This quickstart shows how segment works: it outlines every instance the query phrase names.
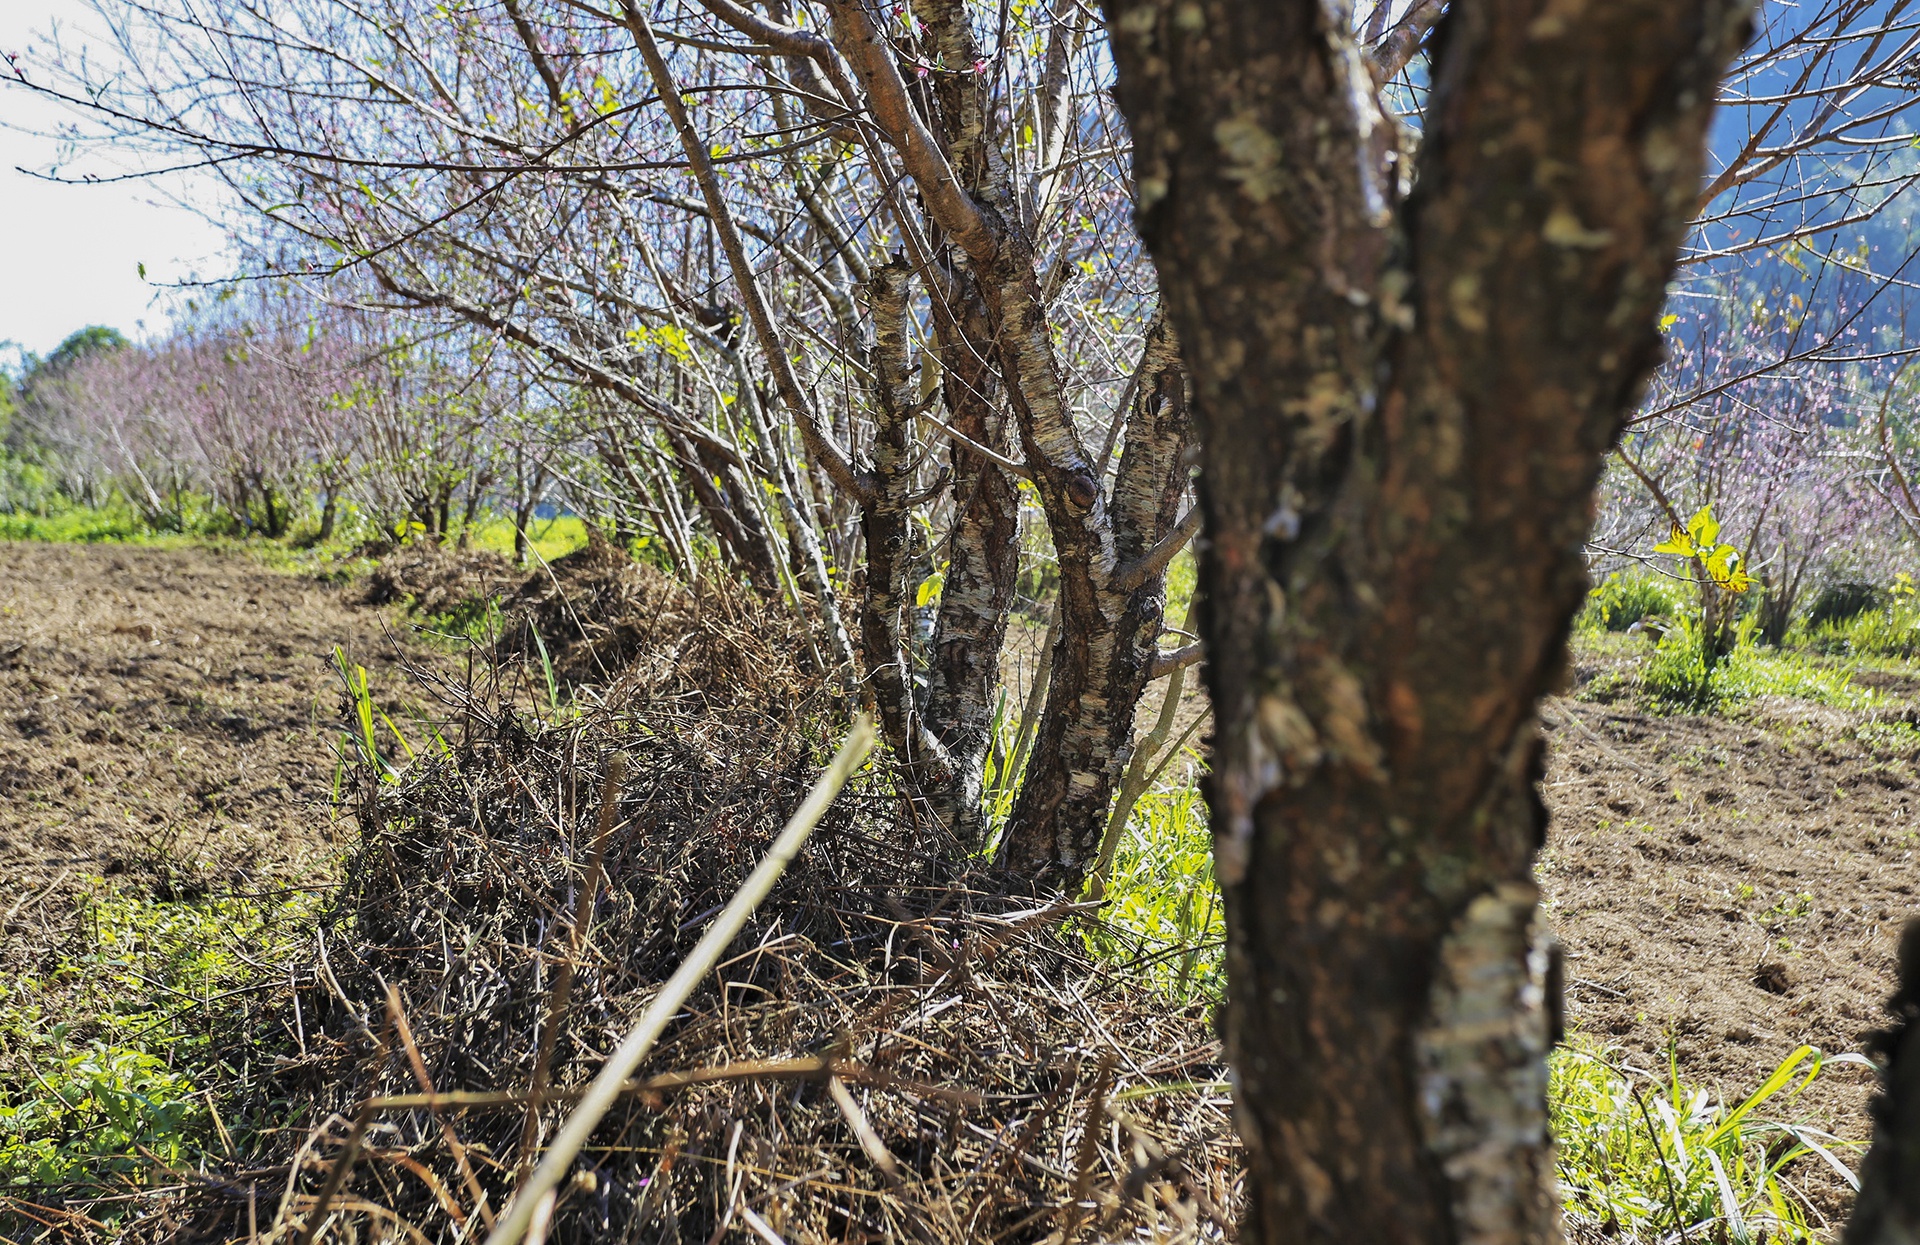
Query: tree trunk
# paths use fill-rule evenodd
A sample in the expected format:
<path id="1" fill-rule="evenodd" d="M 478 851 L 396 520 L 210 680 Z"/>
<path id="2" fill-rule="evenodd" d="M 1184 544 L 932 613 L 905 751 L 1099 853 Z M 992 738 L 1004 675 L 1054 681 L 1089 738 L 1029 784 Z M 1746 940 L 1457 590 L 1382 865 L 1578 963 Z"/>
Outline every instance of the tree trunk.
<path id="1" fill-rule="evenodd" d="M 1098 857 L 1114 792 L 1130 755 L 1135 711 L 1152 673 L 1164 622 L 1166 562 L 1146 563 L 1161 540 L 1174 530 L 1188 478 L 1189 407 L 1177 340 L 1165 320 L 1157 316 L 1148 332 L 1131 411 L 1126 420 L 1126 445 L 1106 509 L 1111 545 L 1104 558 L 1087 547 L 1060 550 L 1062 600 L 1078 608 L 1066 609 L 1054 652 L 1046 708 L 1036 734 L 1025 779 L 1009 822 L 1004 863 L 1023 876 L 1049 875 L 1071 891 Z"/>
<path id="2" fill-rule="evenodd" d="M 948 752 L 951 772 L 948 782 L 928 795 L 934 812 L 965 847 L 977 846 L 984 832 L 982 808 L 985 763 L 992 746 L 992 701 L 1019 569 L 1018 495 L 1013 481 L 1000 467 L 958 443 L 949 451 L 953 524 L 944 547 L 947 565 L 930 652 L 926 715 L 929 730 Z M 944 405 L 951 427 L 969 439 L 995 450 L 1004 450 L 1005 434 L 994 412 L 991 333 L 976 284 L 963 272 L 948 287 L 945 297 L 932 299 Z"/>
<path id="3" fill-rule="evenodd" d="M 1871 1044 L 1882 1069 L 1881 1092 L 1871 1108 L 1875 1125 L 1871 1148 L 1861 1168 L 1861 1188 L 1843 1245 L 1915 1245 L 1920 1242 L 1920 918 L 1907 923 L 1899 951 L 1900 987 L 1888 1006 L 1896 1019 L 1892 1028 L 1878 1035 Z"/>
<path id="4" fill-rule="evenodd" d="M 1720 75 L 1748 26 L 1739 0 L 1455 0 L 1438 31 L 1415 193 L 1396 203 L 1398 139 L 1343 5 L 1303 0 L 1109 0 L 1121 104 L 1133 129 L 1139 218 L 1193 377 L 1207 537 L 1199 564 L 1216 736 L 1209 794 L 1228 925 L 1226 1043 L 1249 1170 L 1249 1241 L 1515 1243 L 1558 1239 L 1544 1066 L 1559 1004 L 1530 868 L 1543 833 L 1536 701 L 1562 677 L 1567 631 L 1585 592 L 1581 552 L 1601 463 L 1660 351 L 1654 320 L 1700 185 L 1705 131 Z"/>
<path id="5" fill-rule="evenodd" d="M 481 479 L 469 479 L 467 493 L 462 510 L 458 543 L 461 549 L 467 548 L 470 544 L 481 500 L 491 483 Z"/>
<path id="6" fill-rule="evenodd" d="M 868 360 L 873 376 L 872 411 L 874 426 L 872 485 L 860 508 L 865 550 L 865 586 L 860 614 L 865 680 L 904 790 L 918 798 L 945 786 L 952 772 L 945 750 L 926 728 L 911 675 L 908 617 L 911 581 L 914 464 L 912 399 L 906 319 L 910 268 L 898 259 L 874 270 L 864 286 L 874 325 Z"/>
<path id="7" fill-rule="evenodd" d="M 733 566 L 743 569 L 751 583 L 768 602 L 779 602 L 785 597 L 777 565 L 777 548 L 751 508 L 733 506 L 716 485 L 716 479 L 731 483 L 737 474 L 712 451 L 668 430 L 667 436 L 681 464 L 684 475 L 721 548 Z"/>

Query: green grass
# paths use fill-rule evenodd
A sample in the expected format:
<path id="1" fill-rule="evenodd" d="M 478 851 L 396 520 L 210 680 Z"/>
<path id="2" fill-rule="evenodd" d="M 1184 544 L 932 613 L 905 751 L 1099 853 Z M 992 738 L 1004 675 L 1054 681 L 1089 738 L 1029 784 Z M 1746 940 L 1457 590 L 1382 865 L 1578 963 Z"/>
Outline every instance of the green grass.
<path id="1" fill-rule="evenodd" d="M 149 526 L 141 515 L 122 501 L 99 508 L 76 507 L 51 510 L 45 514 L 26 512 L 0 513 L 0 539 L 70 543 L 145 543 L 178 544 L 190 543 L 196 538 L 189 534 L 159 532 Z"/>
<path id="2" fill-rule="evenodd" d="M 334 538 L 323 544 L 313 540 L 314 516 L 310 515 L 283 541 L 246 534 L 203 499 L 189 499 L 184 522 L 176 529 L 155 527 L 123 499 L 117 497 L 104 506 L 86 507 L 59 498 L 43 512 L 0 512 L 0 539 L 57 543 L 109 543 L 166 548 L 201 548 L 243 553 L 273 569 L 337 579 L 350 578 L 367 570 L 372 562 L 357 552 L 374 530 L 349 506 L 343 508 Z M 586 524 L 579 516 L 563 515 L 550 520 L 537 520 L 528 528 L 529 546 L 539 559 L 553 561 L 587 544 Z M 514 528 L 511 519 L 488 515 L 475 523 L 468 535 L 469 546 L 512 557 L 514 547 Z M 485 622 L 477 616 L 458 620 L 454 629 L 464 633 Z"/>
<path id="3" fill-rule="evenodd" d="M 1683 712 L 1711 712 L 1762 697 L 1779 697 L 1855 712 L 1873 712 L 1887 708 L 1891 702 L 1884 694 L 1853 681 L 1858 659 L 1838 658 L 1801 647 L 1770 648 L 1754 643 L 1746 626 L 1733 650 L 1711 667 L 1707 666 L 1694 622 L 1683 614 L 1657 645 L 1641 647 L 1639 655 L 1608 644 L 1606 656 L 1637 658 L 1637 678 L 1650 708 Z M 1612 671 L 1607 689 L 1588 688 L 1588 695 L 1619 693 L 1628 681 L 1624 672 Z M 1581 639 L 1590 649 L 1600 637 L 1588 634 Z"/>
<path id="4" fill-rule="evenodd" d="M 1169 625 L 1177 625 L 1179 620 L 1188 618 L 1191 602 L 1197 587 L 1197 564 L 1190 545 L 1179 552 L 1168 566 L 1166 577 L 1166 601 L 1164 617 Z"/>
<path id="5" fill-rule="evenodd" d="M 1813 1242 L 1816 1233 L 1788 1172 L 1796 1162 L 1830 1166 L 1851 1184 L 1855 1180 L 1842 1155 L 1851 1145 L 1808 1125 L 1770 1118 L 1804 1091 L 1827 1065 L 1867 1062 L 1858 1055 L 1824 1056 L 1813 1047 L 1800 1046 L 1746 1099 L 1731 1105 L 1703 1088 L 1687 1085 L 1672 1059 L 1666 1080 L 1627 1070 L 1608 1052 L 1578 1038 L 1551 1054 L 1550 1120 L 1557 1143 L 1566 1217 L 1574 1224 L 1628 1241 L 1671 1241 L 1679 1229 L 1696 1241 Z"/>
<path id="6" fill-rule="evenodd" d="M 1086 925 L 1084 936 L 1092 951 L 1124 962 L 1178 1005 L 1216 1001 L 1224 996 L 1224 916 L 1213 870 L 1212 843 L 1207 810 L 1197 786 L 1198 757 L 1190 753 L 1193 759 L 1173 768 L 1179 775 L 1141 796 L 1117 845 L 1099 925 Z"/>
<path id="7" fill-rule="evenodd" d="M 197 1167 L 202 1155 L 228 1154 L 259 1129 L 285 1121 L 218 1117 L 215 1105 L 220 1086 L 236 1074 L 218 1061 L 216 1036 L 223 1031 L 248 1033 L 254 1062 L 270 1062 L 276 1045 L 269 1034 L 250 1031 L 253 991 L 263 980 L 260 966 L 280 963 L 309 934 L 321 900 L 305 891 L 260 898 L 234 896 L 163 899 L 120 882 L 97 877 L 80 917 L 84 937 L 47 971 L 10 980 L 0 995 L 0 1193 L 28 1197 L 50 1192 L 86 1201 L 163 1177 L 162 1168 Z"/>
<path id="8" fill-rule="evenodd" d="M 1833 656 L 1852 657 L 1885 657 L 1910 659 L 1920 655 L 1920 607 L 1910 593 L 1896 598 L 1892 605 L 1868 610 L 1846 621 L 1803 630 L 1793 638 L 1796 643 L 1813 651 Z"/>
<path id="9" fill-rule="evenodd" d="M 1718 698 L 1735 701 L 1763 696 L 1779 696 L 1852 711 L 1868 711 L 1885 707 L 1888 698 L 1875 690 L 1854 684 L 1852 668 L 1803 652 L 1742 646 L 1729 655 L 1714 673 L 1714 687 Z"/>
<path id="10" fill-rule="evenodd" d="M 527 529 L 529 547 L 542 559 L 551 562 L 587 544 L 586 523 L 577 515 L 562 515 L 550 520 L 534 520 Z M 477 522 L 469 540 L 470 546 L 512 557 L 514 546 L 514 525 L 510 518 L 498 517 Z"/>

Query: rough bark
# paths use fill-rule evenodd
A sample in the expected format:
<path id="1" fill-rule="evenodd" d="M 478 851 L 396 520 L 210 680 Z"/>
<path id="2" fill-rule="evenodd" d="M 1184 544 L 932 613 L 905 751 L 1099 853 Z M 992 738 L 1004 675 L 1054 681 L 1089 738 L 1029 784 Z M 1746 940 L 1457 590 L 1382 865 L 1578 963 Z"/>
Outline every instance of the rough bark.
<path id="1" fill-rule="evenodd" d="M 1873 1105 L 1874 1131 L 1871 1148 L 1861 1168 L 1861 1189 L 1844 1236 L 1844 1245 L 1920 1245 L 1920 919 L 1908 921 L 1899 949 L 1899 989 L 1888 1004 L 1895 1023 L 1871 1042 L 1872 1052 L 1882 1068 L 1881 1091 Z"/>
<path id="2" fill-rule="evenodd" d="M 1105 523 L 1067 528 L 1071 542 L 1061 545 L 1061 525 L 1054 525 L 1061 575 L 1061 627 L 1054 651 L 1046 708 L 1037 731 L 1026 776 L 1009 823 L 1004 862 L 1022 876 L 1049 875 L 1071 888 L 1098 858 L 1114 790 L 1130 757 L 1135 711 L 1153 669 L 1164 624 L 1165 560 L 1146 566 L 1162 537 L 1174 530 L 1189 472 L 1184 458 L 1189 436 L 1189 407 L 1177 339 L 1165 321 L 1157 317 L 1148 331 L 1139 378 L 1126 426 L 1126 444 L 1109 499 L 1102 499 Z"/>
<path id="3" fill-rule="evenodd" d="M 873 271 L 865 287 L 874 330 L 868 361 L 873 376 L 872 413 L 874 424 L 872 487 L 860 514 L 866 553 L 866 572 L 861 614 L 862 643 L 868 688 L 904 788 L 924 799 L 927 793 L 945 788 L 952 769 L 944 747 L 926 730 L 912 677 L 909 638 L 913 509 L 919 500 L 913 493 L 912 379 L 910 375 L 906 315 L 910 267 L 897 259 Z"/>
<path id="4" fill-rule="evenodd" d="M 1122 106 L 1133 129 L 1140 222 L 1193 375 L 1207 535 L 1200 564 L 1215 732 L 1209 795 L 1227 913 L 1230 1001 L 1223 1027 L 1250 1172 L 1250 1241 L 1533 1242 L 1558 1239 L 1543 1061 L 1556 1022 L 1530 867 L 1543 833 L 1536 701 L 1562 674 L 1567 630 L 1585 587 L 1580 552 L 1601 462 L 1659 351 L 1654 322 L 1699 183 L 1710 101 L 1748 20 L 1738 0 L 1455 0 L 1441 24 L 1414 196 L 1396 205 L 1393 137 L 1344 5 L 1303 0 L 1109 0 Z"/>
<path id="5" fill-rule="evenodd" d="M 982 801 L 985 763 L 992 744 L 992 702 L 1019 566 L 1018 495 L 1012 478 L 972 449 L 955 444 L 949 455 L 953 520 L 944 550 L 948 563 L 928 661 L 927 726 L 949 754 L 950 774 L 946 785 L 927 794 L 934 812 L 964 846 L 976 846 L 983 833 Z M 942 396 L 950 427 L 981 446 L 1000 447 L 1005 439 L 991 399 L 997 381 L 991 369 L 991 331 L 976 285 L 962 273 L 945 289 L 934 314 L 935 344 L 941 364 Z"/>

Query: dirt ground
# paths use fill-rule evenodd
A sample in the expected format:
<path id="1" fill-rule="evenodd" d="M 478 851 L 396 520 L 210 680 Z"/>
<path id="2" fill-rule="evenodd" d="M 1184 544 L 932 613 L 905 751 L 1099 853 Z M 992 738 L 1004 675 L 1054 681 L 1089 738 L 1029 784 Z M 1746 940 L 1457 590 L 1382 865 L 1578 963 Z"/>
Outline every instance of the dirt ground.
<path id="1" fill-rule="evenodd" d="M 332 745 L 342 684 L 327 665 L 336 644 L 369 669 L 375 692 L 401 687 L 385 613 L 356 603 L 364 591 L 270 570 L 243 556 L 186 550 L 0 542 L 0 973 L 19 955 L 55 942 L 92 877 L 145 874 L 161 899 L 172 889 L 242 892 L 325 884 L 330 877 Z"/>
<path id="2" fill-rule="evenodd" d="M 1644 1071 L 1665 1073 L 1670 1046 L 1686 1080 L 1732 1097 L 1746 1094 L 1800 1043 L 1849 1052 L 1881 1021 L 1898 927 L 1915 911 L 1916 757 L 1858 743 L 1859 716 L 1792 701 L 1752 701 L 1733 717 L 1665 717 L 1580 697 L 1623 658 L 1583 654 L 1573 696 L 1549 704 L 1546 794 L 1554 820 L 1541 872 L 1550 912 L 1566 947 L 1570 1026 Z M 338 644 L 372 669 L 375 689 L 400 690 L 390 614 L 360 603 L 365 591 L 269 570 L 243 557 L 196 551 L 0 543 L 0 972 L 24 945 L 46 946 L 92 876 L 145 871 L 155 884 L 240 890 L 326 884 L 332 871 L 331 746 L 341 689 L 326 660 Z M 1776 1113 L 1863 1140 L 1869 1079 L 1861 1068 L 1837 1067 Z M 1920 680 L 1872 676 L 1896 704 L 1920 706 Z M 1817 1207 L 1840 1212 L 1838 1182 L 1804 1171 Z M 1905 707 L 1878 717 L 1916 720 Z"/>
<path id="3" fill-rule="evenodd" d="M 1753 1090 L 1802 1042 L 1832 1053 L 1860 1050 L 1863 1037 L 1884 1023 L 1899 930 L 1920 908 L 1915 896 L 1916 801 L 1920 796 L 1912 752 L 1864 747 L 1854 736 L 1868 717 L 1791 700 L 1763 697 L 1720 717 L 1653 716 L 1628 706 L 1557 699 L 1547 707 L 1550 748 L 1545 793 L 1553 819 L 1540 872 L 1552 920 L 1567 950 L 1567 1013 L 1572 1028 L 1599 1046 L 1617 1048 L 1627 1065 L 1665 1077 L 1670 1046 L 1684 1080 L 1737 1100 Z M 1858 1066 L 1830 1066 L 1797 1101 L 1770 1103 L 1761 1116 L 1816 1125 L 1854 1142 L 1867 1138 L 1871 1074 Z M 1795 1166 L 1816 1208 L 1831 1216 L 1843 1211 L 1844 1190 L 1825 1168 L 1809 1159 Z M 1897 699 L 1874 720 L 1911 722 L 1920 680 L 1863 674 L 1860 680 Z M 1620 661 L 1590 655 L 1580 662 L 1575 693 Z"/>

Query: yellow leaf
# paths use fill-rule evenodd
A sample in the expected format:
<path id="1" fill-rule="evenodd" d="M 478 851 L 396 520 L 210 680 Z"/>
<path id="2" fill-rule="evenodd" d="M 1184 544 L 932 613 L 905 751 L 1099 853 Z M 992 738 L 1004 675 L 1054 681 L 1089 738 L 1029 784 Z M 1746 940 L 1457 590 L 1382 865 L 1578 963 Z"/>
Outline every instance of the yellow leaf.
<path id="1" fill-rule="evenodd" d="M 1702 507 L 1688 522 L 1688 531 L 1696 547 L 1711 548 L 1716 544 L 1721 527 L 1713 515 L 1711 504 Z"/>
<path id="2" fill-rule="evenodd" d="M 1676 526 L 1668 540 L 1653 546 L 1653 552 L 1671 554 L 1682 556 L 1693 556 L 1697 550 L 1688 532 Z"/>

